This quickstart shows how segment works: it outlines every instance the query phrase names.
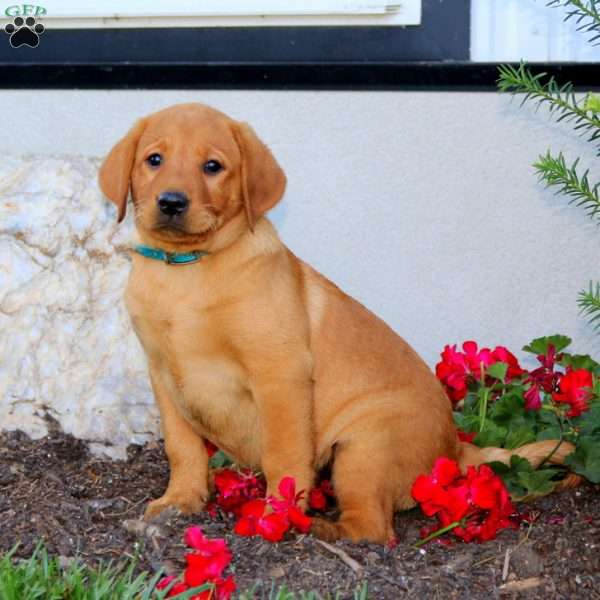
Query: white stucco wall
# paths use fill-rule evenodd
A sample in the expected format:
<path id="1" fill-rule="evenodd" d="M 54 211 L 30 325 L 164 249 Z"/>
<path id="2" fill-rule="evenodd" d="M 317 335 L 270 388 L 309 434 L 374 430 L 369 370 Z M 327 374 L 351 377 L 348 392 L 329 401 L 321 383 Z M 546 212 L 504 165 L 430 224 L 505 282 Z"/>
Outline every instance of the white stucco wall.
<path id="1" fill-rule="evenodd" d="M 537 113 L 495 93 L 207 92 L 2 91 L 0 109 L 5 118 L 0 136 L 0 149 L 8 176 L 8 161 L 30 160 L 27 167 L 59 155 L 61 165 L 72 164 L 84 174 L 80 189 L 88 191 L 78 209 L 85 218 L 85 202 L 91 202 L 89 228 L 100 218 L 102 231 L 112 231 L 105 207 L 99 213 L 93 173 L 96 163 L 87 158 L 103 156 L 137 117 L 176 102 L 203 101 L 251 124 L 273 150 L 288 175 L 289 187 L 284 200 L 271 216 L 287 245 L 383 318 L 434 365 L 444 344 L 474 339 L 485 345 L 503 344 L 516 351 L 533 337 L 559 332 L 572 336 L 578 352 L 599 352 L 600 344 L 576 309 L 576 293 L 598 274 L 600 230 L 580 211 L 538 185 L 530 164 L 549 148 L 564 151 L 571 160 L 581 154 L 583 164 L 596 165 L 593 149 L 564 126 L 551 124 L 543 112 Z M 140 356 L 132 357 L 136 342 L 119 343 L 117 335 L 105 349 L 114 380 L 104 377 L 100 402 L 109 403 L 114 427 L 107 427 L 88 400 L 96 377 L 94 353 L 79 352 L 70 372 L 82 392 L 60 400 L 48 390 L 44 402 L 77 409 L 65 428 L 95 439 L 111 438 L 119 445 L 140 437 L 134 431 L 156 431 Z M 6 371 L 0 382 L 0 427 L 24 426 L 39 434 L 44 428 L 40 420 L 28 426 L 33 411 L 24 411 L 20 422 L 1 408 L 9 402 Z M 55 339 L 64 350 L 83 330 L 71 330 L 64 309 L 57 323 L 65 331 Z M 106 268 L 116 272 L 107 287 L 111 295 L 127 269 L 127 262 L 119 253 Z M 15 359 L 18 342 L 5 343 L 0 365 Z M 54 194 L 53 178 L 41 170 L 43 194 Z M 106 323 L 99 319 L 84 329 L 91 340 Z M 118 381 L 129 378 L 125 365 L 134 366 L 137 379 L 129 388 Z M 10 281 L 0 268 L 0 289 L 15 285 L 13 270 Z M 6 337 L 11 321 L 6 315 L 0 322 L 1 334 Z M 127 396 L 127 409 L 119 413 L 119 395 Z M 19 199 L 19 184 L 12 182 L 9 194 Z M 128 327 L 121 313 L 113 313 L 119 327 Z M 22 360 L 48 362 L 34 352 Z M 104 232 L 96 242 L 105 252 L 107 244 Z M 63 380 L 61 389 L 76 390 Z M 89 425 L 76 428 L 77 419 Z M 3 228 L 0 211 L 0 242 Z M 87 384 L 80 384 L 85 371 Z"/>

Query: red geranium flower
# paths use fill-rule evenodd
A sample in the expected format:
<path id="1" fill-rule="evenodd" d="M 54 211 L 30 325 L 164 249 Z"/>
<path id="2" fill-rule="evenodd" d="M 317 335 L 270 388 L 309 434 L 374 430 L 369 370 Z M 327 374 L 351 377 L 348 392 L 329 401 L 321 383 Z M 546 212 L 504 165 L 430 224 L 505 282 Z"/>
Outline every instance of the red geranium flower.
<path id="1" fill-rule="evenodd" d="M 228 600 L 235 589 L 235 584 L 232 577 L 222 578 L 223 571 L 230 563 L 232 557 L 224 539 L 207 539 L 199 527 L 194 526 L 187 529 L 184 535 L 184 542 L 194 550 L 185 556 L 187 566 L 183 575 L 183 581 L 179 581 L 169 591 L 166 597 L 174 597 L 192 588 L 201 586 L 205 584 L 211 584 L 213 588 L 192 596 L 193 600 L 213 599 L 220 600 Z M 162 579 L 157 585 L 157 589 L 164 589 L 177 578 L 172 575 Z"/>
<path id="2" fill-rule="evenodd" d="M 497 346 L 492 352 L 493 363 L 502 362 L 508 364 L 506 380 L 510 381 L 521 376 L 527 372 L 527 371 L 521 368 L 516 357 L 506 348 L 502 346 Z"/>
<path id="3" fill-rule="evenodd" d="M 452 533 L 465 541 L 483 541 L 493 539 L 499 530 L 508 527 L 517 527 L 512 517 L 515 511 L 503 481 L 485 464 L 477 468 L 468 466 L 466 475 L 462 475 L 456 462 L 445 457 L 441 457 L 435 462 L 431 476 L 420 475 L 415 481 L 412 488 L 412 494 L 415 500 L 421 504 L 421 508 L 427 516 L 437 515 L 440 525 L 438 530 L 453 526 Z"/>
<path id="4" fill-rule="evenodd" d="M 506 377 L 506 382 L 519 377 L 526 373 L 520 366 L 516 357 L 506 348 L 498 345 L 493 351 L 487 348 L 479 349 L 477 343 L 473 341 L 465 341 L 462 346 L 463 352 L 456 351 L 456 345 L 451 346 L 447 345 L 441 355 L 441 360 L 436 366 L 436 375 L 444 386 L 449 397 L 454 404 L 466 396 L 469 383 L 481 380 L 481 371 L 498 362 L 505 362 L 508 366 Z"/>
<path id="5" fill-rule="evenodd" d="M 584 369 L 579 369 L 575 370 L 568 368 L 567 372 L 561 377 L 558 386 L 560 390 L 552 395 L 554 401 L 569 404 L 571 409 L 566 413 L 568 417 L 575 417 L 579 416 L 589 408 L 589 401 L 592 395 L 593 380 L 592 373 Z"/>
<path id="6" fill-rule="evenodd" d="M 260 478 L 249 469 L 244 469 L 237 471 L 230 469 L 222 469 L 215 474 L 214 479 L 216 491 L 216 504 L 226 511 L 239 516 L 243 504 L 250 500 L 263 497 L 265 492 L 266 487 L 264 479 Z"/>
<path id="7" fill-rule="evenodd" d="M 294 477 L 284 477 L 279 484 L 278 489 L 281 499 L 270 496 L 266 499 L 259 499 L 248 502 L 241 507 L 241 517 L 235 525 L 234 531 L 240 535 L 245 536 L 259 535 L 268 541 L 275 542 L 280 541 L 284 535 L 292 526 L 303 533 L 308 532 L 312 524 L 312 519 L 306 515 L 296 503 L 303 498 L 304 490 L 296 494 Z"/>
<path id="8" fill-rule="evenodd" d="M 540 386 L 536 383 L 532 383 L 525 393 L 524 392 L 525 408 L 528 410 L 540 410 L 542 405 L 540 393 Z"/>
<path id="9" fill-rule="evenodd" d="M 465 397 L 467 393 L 467 381 L 468 373 L 464 355 L 456 350 L 456 345 L 451 346 L 446 345 L 441 355 L 442 360 L 436 365 L 436 375 L 443 384 L 450 399 L 453 403 L 457 403 Z"/>
<path id="10" fill-rule="evenodd" d="M 482 366 L 485 368 L 492 364 L 495 360 L 493 359 L 492 352 L 487 348 L 478 349 L 477 343 L 473 341 L 467 341 L 463 343 L 463 348 L 466 364 L 468 365 L 470 372 L 479 380 Z"/>
<path id="11" fill-rule="evenodd" d="M 296 492 L 294 477 L 284 477 L 279 483 L 278 490 L 282 500 L 272 497 L 268 499 L 268 502 L 275 512 L 287 513 L 287 516 L 291 524 L 302 533 L 308 533 L 312 524 L 312 519 L 306 515 L 304 513 L 297 504 L 304 496 L 304 491 Z"/>
<path id="12" fill-rule="evenodd" d="M 421 504 L 421 508 L 425 515 L 432 516 L 437 514 L 443 527 L 461 519 L 465 516 L 469 508 L 468 499 L 468 489 L 464 486 L 454 484 L 460 477 L 460 471 L 456 462 L 445 457 L 441 457 L 435 462 L 431 476 L 420 475 L 415 481 L 412 488 L 412 494 L 414 499 Z"/>
<path id="13" fill-rule="evenodd" d="M 196 587 L 208 582 L 216 583 L 231 560 L 232 556 L 224 539 L 209 539 L 204 536 L 202 531 L 198 526 L 187 528 L 183 541 L 195 551 L 185 555 L 187 567 L 184 573 L 185 583 L 190 587 Z"/>
<path id="14" fill-rule="evenodd" d="M 560 374 L 555 372 L 555 366 L 556 360 L 559 360 L 561 355 L 556 355 L 554 346 L 551 343 L 548 347 L 546 355 L 538 355 L 537 358 L 541 366 L 530 372 L 524 383 L 530 385 L 524 394 L 525 406 L 526 410 L 539 410 L 542 406 L 540 391 L 551 393 L 555 391 Z"/>
<path id="15" fill-rule="evenodd" d="M 277 542 L 281 540 L 291 525 L 286 512 L 268 512 L 268 507 L 267 500 L 263 499 L 258 499 L 246 503 L 241 510 L 241 517 L 236 523 L 234 527 L 235 533 L 242 536 L 247 536 L 260 535 L 264 539 L 271 542 Z"/>

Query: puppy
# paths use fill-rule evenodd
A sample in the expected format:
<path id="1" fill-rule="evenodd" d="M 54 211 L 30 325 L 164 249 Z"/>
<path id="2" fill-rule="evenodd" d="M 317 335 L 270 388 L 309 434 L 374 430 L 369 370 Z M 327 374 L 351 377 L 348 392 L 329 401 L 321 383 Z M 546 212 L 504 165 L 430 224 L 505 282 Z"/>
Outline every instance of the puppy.
<path id="1" fill-rule="evenodd" d="M 249 126 L 205 105 L 184 103 L 142 118 L 113 148 L 99 170 L 101 190 L 117 206 L 119 222 L 124 218 L 129 191 L 134 205 L 136 226 L 142 246 L 133 256 L 133 264 L 125 297 L 131 320 L 147 356 L 152 388 L 160 411 L 171 478 L 164 496 L 148 504 L 145 516 L 151 518 L 170 506 L 190 514 L 201 510 L 209 494 L 208 459 L 203 440 L 210 440 L 237 462 L 263 471 L 270 494 L 276 494 L 280 479 L 293 475 L 298 490 L 310 490 L 318 471 L 329 464 L 341 514 L 336 522 L 315 518 L 312 533 L 326 540 L 345 538 L 383 543 L 393 538 L 393 512 L 414 506 L 410 488 L 417 475 L 429 472 L 436 458 L 442 455 L 458 460 L 462 466 L 493 460 L 507 460 L 512 452 L 493 448 L 480 449 L 457 440 L 450 403 L 436 377 L 408 344 L 381 320 L 292 253 L 280 240 L 265 213 L 281 200 L 287 179 L 274 157 Z M 525 446 L 517 452 L 536 464 L 556 446 L 554 440 Z M 564 445 L 552 457 L 559 463 L 571 450 Z"/>

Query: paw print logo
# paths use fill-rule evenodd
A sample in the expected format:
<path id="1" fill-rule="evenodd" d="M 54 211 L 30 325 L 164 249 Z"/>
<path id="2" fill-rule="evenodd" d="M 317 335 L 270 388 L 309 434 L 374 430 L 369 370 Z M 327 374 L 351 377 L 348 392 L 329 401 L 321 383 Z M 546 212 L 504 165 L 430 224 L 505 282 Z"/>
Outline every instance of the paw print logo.
<path id="1" fill-rule="evenodd" d="M 12 23 L 7 24 L 4 28 L 5 32 L 10 35 L 10 44 L 14 49 L 24 45 L 34 48 L 38 46 L 39 42 L 39 36 L 44 33 L 45 29 L 44 25 L 35 22 L 35 18 L 30 16 L 25 19 L 17 15 Z"/>

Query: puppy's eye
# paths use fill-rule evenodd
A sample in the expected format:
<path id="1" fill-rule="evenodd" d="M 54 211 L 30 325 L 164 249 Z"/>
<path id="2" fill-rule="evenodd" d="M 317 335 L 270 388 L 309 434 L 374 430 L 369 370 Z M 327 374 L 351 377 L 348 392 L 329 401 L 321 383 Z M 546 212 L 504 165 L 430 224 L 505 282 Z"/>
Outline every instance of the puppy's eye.
<path id="1" fill-rule="evenodd" d="M 203 166 L 203 171 L 207 174 L 215 174 L 221 171 L 223 168 L 222 164 L 216 160 L 208 160 Z"/>
<path id="2" fill-rule="evenodd" d="M 161 165 L 162 161 L 162 155 L 158 153 L 154 153 L 147 157 L 146 161 L 149 165 L 153 167 L 157 167 Z"/>

